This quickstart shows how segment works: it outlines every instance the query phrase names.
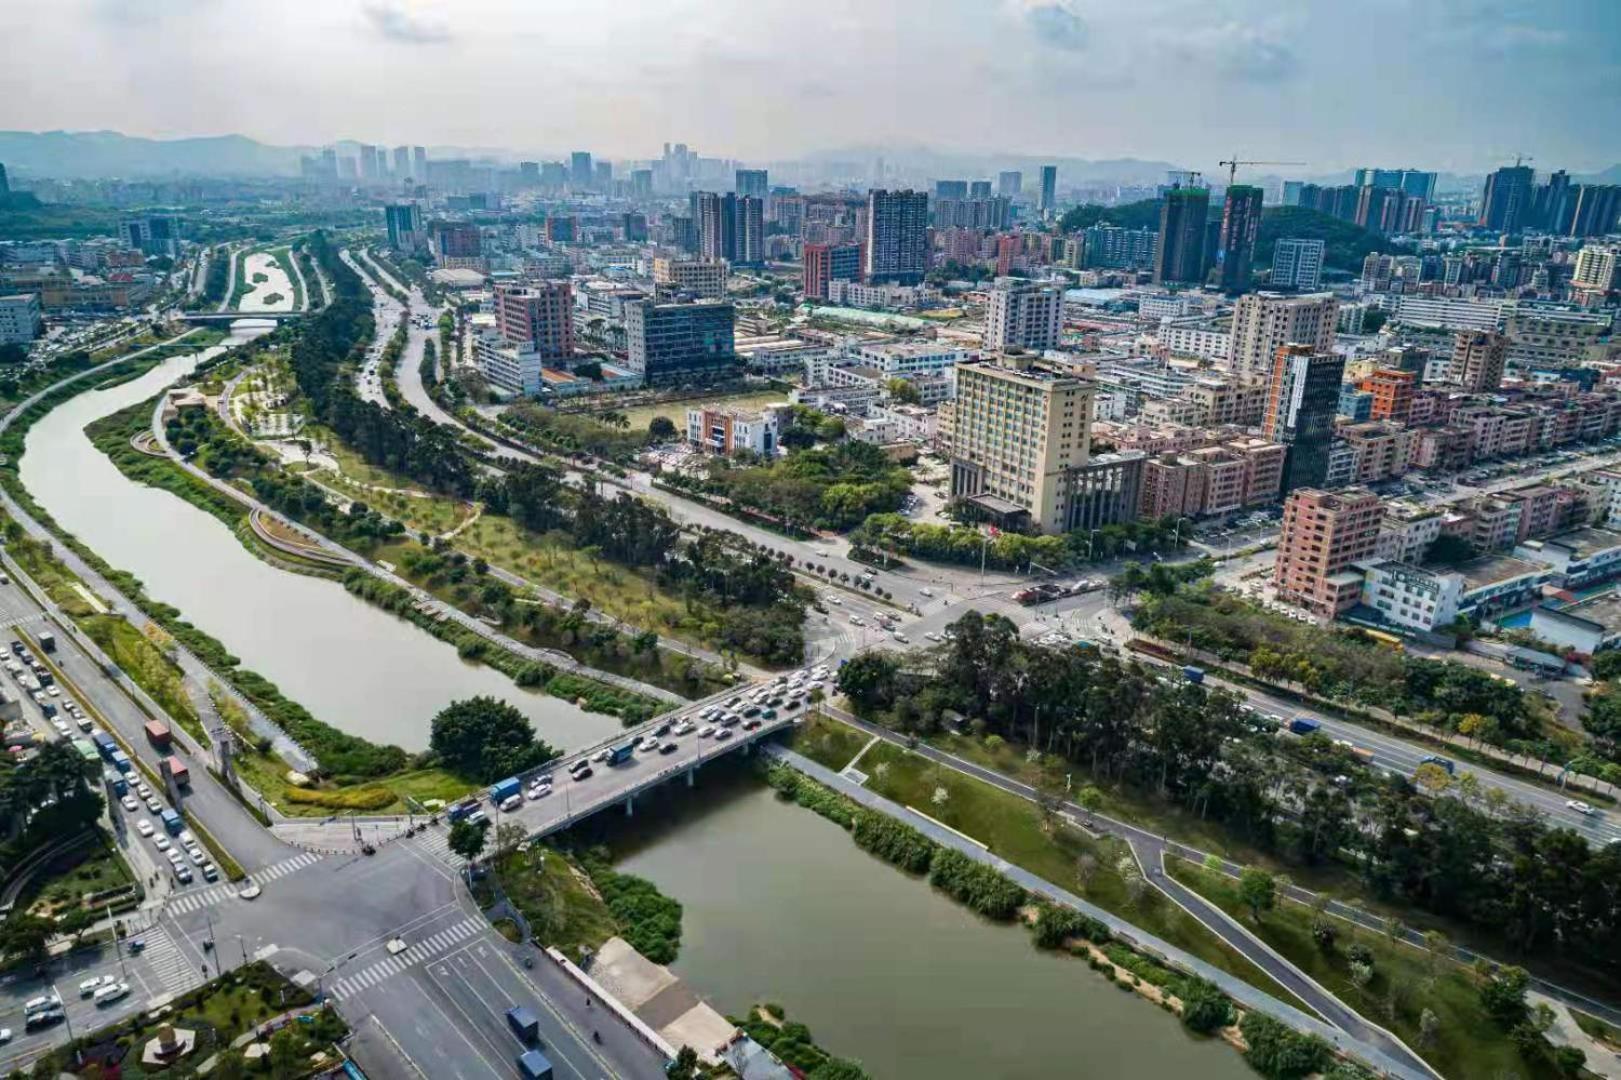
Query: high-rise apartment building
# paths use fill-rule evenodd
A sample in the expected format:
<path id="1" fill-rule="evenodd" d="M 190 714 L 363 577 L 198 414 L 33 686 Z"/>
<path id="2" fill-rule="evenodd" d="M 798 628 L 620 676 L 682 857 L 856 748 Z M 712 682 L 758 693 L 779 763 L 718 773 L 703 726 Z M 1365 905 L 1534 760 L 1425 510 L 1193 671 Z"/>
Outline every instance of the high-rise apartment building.
<path id="1" fill-rule="evenodd" d="M 871 189 L 868 194 L 866 221 L 865 276 L 869 283 L 919 284 L 928 269 L 927 231 L 928 227 L 928 197 L 926 193 L 909 190 Z"/>
<path id="2" fill-rule="evenodd" d="M 1268 383 L 1267 409 L 1263 424 L 1264 437 L 1289 446 L 1283 484 L 1283 491 L 1326 484 L 1345 361 L 1343 356 L 1294 343 L 1277 349 Z"/>
<path id="3" fill-rule="evenodd" d="M 803 290 L 806 299 L 827 300 L 830 281 L 858 281 L 861 274 L 861 245 L 852 243 L 846 244 L 806 243 L 803 247 Z"/>
<path id="4" fill-rule="evenodd" d="M 4 165 L 0 162 L 0 197 L 8 196 L 10 192 L 9 183 Z"/>
<path id="5" fill-rule="evenodd" d="M 999 279 L 990 292 L 983 341 L 985 349 L 1003 350 L 1015 347 L 1033 351 L 1058 348 L 1062 341 L 1063 315 L 1063 290 L 1057 287 L 1041 286 L 1019 279 Z"/>
<path id="6" fill-rule="evenodd" d="M 1370 393 L 1372 398 L 1369 419 L 1379 421 L 1389 420 L 1406 424 L 1410 420 L 1419 377 L 1414 372 L 1388 368 L 1378 368 L 1357 384 L 1357 389 Z"/>
<path id="7" fill-rule="evenodd" d="M 1227 364 L 1234 373 L 1241 376 L 1267 377 L 1271 374 L 1278 348 L 1290 344 L 1306 345 L 1316 352 L 1327 352 L 1332 348 L 1336 321 L 1336 301 L 1328 294 L 1289 296 L 1272 293 L 1252 293 L 1239 298 L 1234 308 Z"/>
<path id="8" fill-rule="evenodd" d="M 378 177 L 377 160 L 377 148 L 370 144 L 360 144 L 358 148 L 358 172 L 361 179 L 374 180 Z"/>
<path id="9" fill-rule="evenodd" d="M 593 186 L 596 191 L 607 193 L 611 193 L 613 185 L 613 164 L 607 161 L 597 160 L 593 162 Z"/>
<path id="10" fill-rule="evenodd" d="M 936 199 L 964 199 L 968 197 L 968 182 L 964 180 L 936 180 L 934 195 Z"/>
<path id="11" fill-rule="evenodd" d="M 653 171 L 649 169 L 636 169 L 631 172 L 631 190 L 634 197 L 640 199 L 647 199 L 653 196 Z"/>
<path id="12" fill-rule="evenodd" d="M 764 264 L 764 198 L 751 196 L 739 196 L 736 200 L 735 249 L 733 262 L 743 266 L 759 266 Z"/>
<path id="13" fill-rule="evenodd" d="M 420 146 L 414 146 L 412 150 L 412 170 L 411 175 L 414 182 L 418 184 L 426 183 L 428 170 L 427 165 L 427 156 L 425 148 Z"/>
<path id="14" fill-rule="evenodd" d="M 411 161 L 410 148 L 406 146 L 396 146 L 393 151 L 393 174 L 396 179 L 403 179 L 411 176 Z"/>
<path id="15" fill-rule="evenodd" d="M 389 244 L 392 250 L 414 252 L 421 247 L 425 238 L 422 233 L 421 210 L 417 203 L 404 203 L 385 206 L 385 217 Z"/>
<path id="16" fill-rule="evenodd" d="M 566 279 L 518 285 L 498 285 L 494 291 L 494 304 L 497 330 L 506 342 L 522 351 L 537 353 L 544 364 L 553 365 L 567 362 L 574 356 L 574 336 L 572 320 L 572 287 Z"/>
<path id="17" fill-rule="evenodd" d="M 990 180 L 975 180 L 970 183 L 968 195 L 971 200 L 978 200 L 989 199 L 992 194 Z"/>
<path id="18" fill-rule="evenodd" d="M 654 259 L 653 270 L 656 297 L 660 303 L 679 297 L 694 299 L 721 299 L 725 298 L 728 267 L 723 259 L 675 259 L 660 257 Z"/>
<path id="19" fill-rule="evenodd" d="M 1500 388 L 1505 370 L 1509 341 L 1505 335 L 1493 332 L 1462 331 L 1456 334 L 1450 367 L 1453 377 L 1467 389 L 1474 392 L 1490 392 Z"/>
<path id="20" fill-rule="evenodd" d="M 1262 211 L 1263 189 L 1250 185 L 1233 184 L 1226 189 L 1217 255 L 1220 288 L 1231 295 L 1246 291 L 1250 284 L 1250 272 Z"/>
<path id="21" fill-rule="evenodd" d="M 956 365 L 957 394 L 951 421 L 951 495 L 966 500 L 1005 524 L 1020 524 L 1024 518 L 1035 529 L 1048 534 L 1068 531 L 1075 473 L 1088 465 L 1094 384 L 1067 369 L 1034 361 L 1030 357 L 1003 355 Z"/>
<path id="22" fill-rule="evenodd" d="M 1576 237 L 1602 236 L 1621 230 L 1621 185 L 1605 185 L 1583 184 L 1573 187 L 1571 199 L 1572 205 L 1569 235 Z"/>
<path id="23" fill-rule="evenodd" d="M 1356 188 L 1374 187 L 1399 190 L 1410 196 L 1432 203 L 1438 173 L 1409 169 L 1358 168 L 1353 183 Z"/>
<path id="24" fill-rule="evenodd" d="M 1018 171 L 1001 171 L 998 176 L 997 193 L 1002 196 L 1012 198 L 1019 196 L 1022 191 L 1022 173 Z"/>
<path id="25" fill-rule="evenodd" d="M 440 259 L 474 259 L 482 256 L 482 238 L 479 228 L 475 225 L 462 223 L 440 222 L 433 229 L 435 240 L 435 254 Z"/>
<path id="26" fill-rule="evenodd" d="M 730 302 L 710 302 L 662 304 L 644 300 L 625 304 L 628 368 L 641 375 L 648 384 L 699 381 L 734 372 L 737 365 L 734 340 L 734 308 Z"/>
<path id="27" fill-rule="evenodd" d="M 42 308 L 39 294 L 31 292 L 0 296 L 0 345 L 13 344 L 27 345 L 40 335 L 43 328 Z"/>
<path id="28" fill-rule="evenodd" d="M 1357 562 L 1374 558 L 1384 511 L 1380 498 L 1368 489 L 1354 488 L 1336 493 L 1309 487 L 1291 492 L 1285 503 L 1273 578 L 1280 599 L 1298 604 L 1325 618 L 1332 618 L 1354 607 L 1360 601 L 1364 576 L 1353 568 Z"/>
<path id="29" fill-rule="evenodd" d="M 1500 168 L 1487 176 L 1483 192 L 1479 224 L 1489 229 L 1510 233 L 1518 232 L 1526 223 L 1532 208 L 1534 192 L 1534 172 L 1531 166 L 1518 165 Z"/>
<path id="30" fill-rule="evenodd" d="M 1281 238 L 1275 242 L 1269 283 L 1275 288 L 1288 288 L 1304 291 L 1314 291 L 1320 286 L 1325 249 L 1324 241 L 1320 239 Z"/>
<path id="31" fill-rule="evenodd" d="M 768 192 L 768 169 L 738 169 L 735 173 L 735 193 L 740 196 L 751 196 L 762 200 L 766 199 Z"/>
<path id="32" fill-rule="evenodd" d="M 1057 206 L 1056 193 L 1057 165 L 1043 165 L 1040 170 L 1040 192 L 1038 209 L 1043 212 L 1055 211 Z"/>
<path id="33" fill-rule="evenodd" d="M 570 164 L 569 181 L 571 186 L 578 191 L 588 190 L 592 186 L 594 179 L 594 172 L 591 152 L 575 151 L 570 154 Z"/>
<path id="34" fill-rule="evenodd" d="M 698 236 L 698 252 L 705 258 L 735 261 L 736 255 L 737 197 L 730 193 L 723 195 L 709 192 L 695 193 L 695 217 Z"/>
<path id="35" fill-rule="evenodd" d="M 622 235 L 625 241 L 633 243 L 647 241 L 648 237 L 647 215 L 639 212 L 626 212 L 620 215 Z"/>
<path id="36" fill-rule="evenodd" d="M 1175 184 L 1165 195 L 1161 207 L 1153 283 L 1202 283 L 1205 276 L 1205 245 L 1209 200 L 1209 189 Z"/>
<path id="37" fill-rule="evenodd" d="M 1621 287 L 1621 247 L 1595 246 L 1585 246 L 1578 252 L 1574 263 L 1571 281 L 1573 288 L 1592 293 L 1606 293 Z"/>

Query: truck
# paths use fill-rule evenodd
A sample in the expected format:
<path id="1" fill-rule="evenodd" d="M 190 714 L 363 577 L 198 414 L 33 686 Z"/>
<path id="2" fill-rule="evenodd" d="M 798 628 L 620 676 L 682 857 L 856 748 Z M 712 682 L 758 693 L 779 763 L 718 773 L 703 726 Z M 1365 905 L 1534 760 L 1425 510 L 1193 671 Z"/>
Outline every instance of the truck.
<path id="1" fill-rule="evenodd" d="M 56 640 L 53 633 L 49 631 L 45 631 L 37 634 L 37 641 L 42 651 L 48 653 L 54 653 L 56 650 Z"/>
<path id="2" fill-rule="evenodd" d="M 160 819 L 166 831 L 172 836 L 177 836 L 186 829 L 184 820 L 175 810 L 166 807 L 159 812 Z"/>
<path id="3" fill-rule="evenodd" d="M 153 719 L 147 721 L 144 726 L 145 735 L 152 745 L 160 749 L 167 749 L 172 743 L 172 734 L 170 728 L 160 720 Z"/>
<path id="4" fill-rule="evenodd" d="M 99 731 L 91 736 L 91 740 L 103 757 L 110 760 L 114 752 L 118 750 L 116 742 L 108 733 Z"/>
<path id="5" fill-rule="evenodd" d="M 189 769 L 185 762 L 174 755 L 168 755 L 160 761 L 160 771 L 167 776 L 172 778 L 177 787 L 189 787 Z"/>
<path id="6" fill-rule="evenodd" d="M 450 806 L 447 812 L 448 821 L 453 824 L 466 818 L 478 809 L 478 802 L 474 799 L 469 798 Z"/>
<path id="7" fill-rule="evenodd" d="M 531 1049 L 516 1057 L 516 1063 L 520 1074 L 527 1080 L 550 1080 L 553 1076 L 553 1070 L 550 1061 L 540 1050 Z"/>
<path id="8" fill-rule="evenodd" d="M 635 742 L 627 742 L 610 749 L 608 760 L 608 765 L 618 765 L 633 760 Z"/>
<path id="9" fill-rule="evenodd" d="M 99 754 L 95 747 L 88 739 L 76 738 L 72 742 L 73 747 L 87 763 L 95 763 L 99 761 Z"/>
<path id="10" fill-rule="evenodd" d="M 104 774 L 104 781 L 110 785 L 116 795 L 121 797 L 128 794 L 129 788 L 128 781 L 122 774 L 112 770 L 106 770 Z"/>
<path id="11" fill-rule="evenodd" d="M 1319 730 L 1321 726 L 1320 721 L 1304 716 L 1297 716 L 1290 720 L 1288 727 L 1289 731 L 1298 735 L 1307 735 Z"/>
<path id="12" fill-rule="evenodd" d="M 538 1018 L 532 1010 L 523 1006 L 513 1006 L 507 1010 L 505 1014 L 508 1025 L 519 1040 L 527 1045 L 533 1046 L 539 1039 Z"/>
<path id="13" fill-rule="evenodd" d="M 1364 764 L 1372 765 L 1374 759 L 1374 752 L 1370 749 L 1359 746 L 1353 746 L 1350 752 Z"/>
<path id="14" fill-rule="evenodd" d="M 1183 674 L 1188 682 L 1197 685 L 1203 683 L 1206 674 L 1202 668 L 1192 665 L 1185 665 L 1182 669 Z"/>
<path id="15" fill-rule="evenodd" d="M 513 796 L 520 795 L 522 788 L 521 781 L 516 777 L 510 777 L 494 783 L 488 790 L 488 796 L 491 803 L 498 806 Z"/>
<path id="16" fill-rule="evenodd" d="M 118 771 L 124 773 L 128 773 L 132 771 L 133 767 L 131 760 L 122 750 L 115 749 L 110 757 L 111 762 Z"/>

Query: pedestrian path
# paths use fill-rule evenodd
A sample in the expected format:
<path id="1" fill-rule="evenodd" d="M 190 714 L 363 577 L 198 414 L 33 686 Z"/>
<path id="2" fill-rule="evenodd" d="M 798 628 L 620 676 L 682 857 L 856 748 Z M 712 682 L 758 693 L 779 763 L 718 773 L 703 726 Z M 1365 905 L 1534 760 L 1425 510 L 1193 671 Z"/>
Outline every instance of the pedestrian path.
<path id="1" fill-rule="evenodd" d="M 247 887 L 247 883 L 227 883 L 176 895 L 168 902 L 168 910 L 173 914 L 178 915 L 200 910 L 237 894 Z M 319 861 L 322 856 L 308 851 L 280 861 L 250 875 L 248 881 L 261 886 Z"/>
<path id="2" fill-rule="evenodd" d="M 166 929 L 161 926 L 155 926 L 138 935 L 144 942 L 144 949 L 141 955 L 145 967 L 157 980 L 167 994 L 176 995 L 186 992 L 203 981 L 203 977 L 174 941 Z"/>
<path id="3" fill-rule="evenodd" d="M 470 917 L 423 939 L 402 952 L 372 964 L 352 975 L 345 976 L 331 984 L 328 993 L 339 1000 L 358 994 L 411 968 L 432 959 L 453 947 L 476 936 L 488 926 L 481 920 Z"/>

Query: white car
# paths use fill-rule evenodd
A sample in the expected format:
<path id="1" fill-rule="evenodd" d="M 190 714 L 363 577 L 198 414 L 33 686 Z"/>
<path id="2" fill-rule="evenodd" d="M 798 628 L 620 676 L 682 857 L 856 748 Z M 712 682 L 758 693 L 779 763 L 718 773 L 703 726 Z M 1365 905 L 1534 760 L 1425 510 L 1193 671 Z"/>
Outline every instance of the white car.
<path id="1" fill-rule="evenodd" d="M 99 1006 L 110 1004 L 119 1000 L 130 993 L 130 986 L 126 983 L 114 983 L 110 985 L 105 985 L 94 993 L 94 1001 Z"/>
<path id="2" fill-rule="evenodd" d="M 189 857 L 194 865 L 201 866 L 209 860 L 200 849 L 194 847 L 186 849 Z"/>
<path id="3" fill-rule="evenodd" d="M 104 976 L 93 976 L 81 982 L 78 988 L 80 998 L 89 998 L 105 985 L 116 985 L 117 979 L 113 976 L 108 975 Z"/>
<path id="4" fill-rule="evenodd" d="M 13 1031 L 9 1028 L 0 1028 L 0 1045 L 9 1043 L 13 1037 Z"/>
<path id="5" fill-rule="evenodd" d="M 165 854 L 167 859 L 174 865 L 178 866 L 184 862 L 184 857 L 179 850 L 171 847 Z"/>
<path id="6" fill-rule="evenodd" d="M 153 841 L 157 850 L 165 852 L 169 851 L 173 846 L 168 837 L 159 835 Z"/>
<path id="7" fill-rule="evenodd" d="M 710 738 L 714 736 L 719 729 L 712 725 L 703 727 L 698 733 L 700 738 Z"/>
<path id="8" fill-rule="evenodd" d="M 177 839 L 179 843 L 188 848 L 198 847 L 198 842 L 195 836 L 189 829 L 185 829 L 178 834 Z"/>
<path id="9" fill-rule="evenodd" d="M 136 832 L 143 837 L 151 837 L 154 832 L 154 828 L 149 820 L 144 818 L 140 818 L 135 823 Z"/>
<path id="10" fill-rule="evenodd" d="M 849 618 L 849 622 L 854 625 L 860 626 L 864 625 L 864 622 L 860 616 L 853 614 Z"/>
<path id="11" fill-rule="evenodd" d="M 605 747 L 592 756 L 591 760 L 600 763 L 606 763 L 610 758 L 612 753 L 611 749 Z"/>
<path id="12" fill-rule="evenodd" d="M 145 800 L 145 805 L 150 812 L 156 814 L 160 814 L 163 808 L 162 803 L 154 797 L 150 797 Z"/>
<path id="13" fill-rule="evenodd" d="M 1596 812 L 1593 806 L 1584 801 L 1576 800 L 1569 800 L 1566 804 L 1567 808 L 1584 815 L 1592 815 Z"/>
<path id="14" fill-rule="evenodd" d="M 60 688 L 54 683 L 46 688 L 46 693 L 52 697 L 56 697 L 60 695 Z"/>
<path id="15" fill-rule="evenodd" d="M 125 795 L 121 800 L 121 804 L 126 811 L 134 813 L 139 811 L 140 805 L 134 797 Z"/>
<path id="16" fill-rule="evenodd" d="M 550 795 L 552 791 L 551 785 L 547 784 L 545 785 L 534 785 L 527 789 L 526 796 L 530 801 L 535 801 Z"/>
<path id="17" fill-rule="evenodd" d="M 732 738 L 732 731 L 728 728 L 720 728 L 715 732 L 714 737 L 717 741 L 723 741 Z"/>
<path id="18" fill-rule="evenodd" d="M 672 730 L 675 735 L 684 735 L 689 734 L 695 730 L 694 725 L 687 721 L 683 720 L 675 725 Z"/>
<path id="19" fill-rule="evenodd" d="M 825 598 L 827 602 L 835 606 L 842 606 L 842 600 L 835 596 L 827 596 Z"/>
<path id="20" fill-rule="evenodd" d="M 932 590 L 926 587 L 919 590 L 922 596 L 931 598 L 935 595 Z"/>
<path id="21" fill-rule="evenodd" d="M 259 885 L 250 883 L 247 887 L 240 891 L 238 895 L 241 899 L 250 901 L 255 899 L 262 894 L 262 890 Z"/>

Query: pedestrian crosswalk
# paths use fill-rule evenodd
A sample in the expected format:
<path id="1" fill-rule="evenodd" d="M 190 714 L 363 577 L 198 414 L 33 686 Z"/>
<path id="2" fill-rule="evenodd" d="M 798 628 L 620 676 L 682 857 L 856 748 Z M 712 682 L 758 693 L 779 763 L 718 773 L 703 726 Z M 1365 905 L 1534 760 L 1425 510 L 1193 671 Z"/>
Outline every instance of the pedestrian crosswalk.
<path id="1" fill-rule="evenodd" d="M 167 903 L 170 913 L 178 915 L 200 910 L 239 893 L 247 887 L 246 883 L 217 884 L 209 888 L 178 894 Z M 323 856 L 310 852 L 304 852 L 280 861 L 249 875 L 250 882 L 261 886 L 319 861 Z"/>
<path id="2" fill-rule="evenodd" d="M 173 995 L 181 994 L 202 982 L 203 977 L 172 939 L 167 930 L 161 926 L 154 926 L 138 935 L 145 945 L 141 955 L 145 968 L 161 986 L 164 992 Z"/>
<path id="3" fill-rule="evenodd" d="M 448 842 L 448 832 L 431 829 L 423 833 L 419 845 L 423 851 L 454 869 L 460 870 L 465 864 L 465 859 L 450 850 Z"/>
<path id="4" fill-rule="evenodd" d="M 412 967 L 432 959 L 447 950 L 474 937 L 487 926 L 481 920 L 469 917 L 445 929 L 424 938 L 405 950 L 337 980 L 328 987 L 328 994 L 339 999 L 351 997 Z"/>

